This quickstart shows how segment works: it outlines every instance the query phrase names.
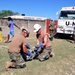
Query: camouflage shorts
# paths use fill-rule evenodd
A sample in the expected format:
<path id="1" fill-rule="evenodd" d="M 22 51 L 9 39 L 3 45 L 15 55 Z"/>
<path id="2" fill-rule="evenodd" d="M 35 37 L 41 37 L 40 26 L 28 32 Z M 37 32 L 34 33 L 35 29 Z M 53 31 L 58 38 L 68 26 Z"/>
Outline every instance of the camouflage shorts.
<path id="1" fill-rule="evenodd" d="M 14 53 L 16 54 L 9 53 L 9 56 L 11 60 L 11 62 L 12 62 L 16 63 L 14 65 L 15 68 L 22 68 L 26 66 L 25 63 L 25 62 L 20 53 L 16 53 L 18 54 Z"/>
<path id="2" fill-rule="evenodd" d="M 52 50 L 50 46 L 48 47 L 47 47 L 44 49 L 43 50 L 39 55 L 38 57 L 40 61 L 42 61 L 47 60 L 50 56 L 50 54 Z"/>

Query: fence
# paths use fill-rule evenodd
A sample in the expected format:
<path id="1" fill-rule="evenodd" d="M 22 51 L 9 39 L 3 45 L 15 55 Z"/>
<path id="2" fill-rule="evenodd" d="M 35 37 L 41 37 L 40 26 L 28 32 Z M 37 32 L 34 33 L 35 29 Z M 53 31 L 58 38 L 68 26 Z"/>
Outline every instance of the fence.
<path id="1" fill-rule="evenodd" d="M 31 20 L 19 19 L 13 19 L 13 20 L 17 26 L 18 24 L 19 27 L 23 26 L 27 28 L 29 29 L 27 30 L 29 30 L 31 35 L 36 33 L 33 32 L 33 28 L 34 24 L 38 23 L 39 24 L 41 25 L 43 30 L 45 31 L 46 30 L 45 27 L 46 29 L 45 25 L 45 23 L 46 25 L 45 20 Z M 8 23 L 7 19 L 3 18 L 1 19 L 0 20 L 0 26 L 2 29 L 2 33 L 3 37 L 6 37 L 9 31 L 8 24 Z M 15 31 L 15 34 L 20 33 L 20 30 L 18 28 L 14 27 Z"/>

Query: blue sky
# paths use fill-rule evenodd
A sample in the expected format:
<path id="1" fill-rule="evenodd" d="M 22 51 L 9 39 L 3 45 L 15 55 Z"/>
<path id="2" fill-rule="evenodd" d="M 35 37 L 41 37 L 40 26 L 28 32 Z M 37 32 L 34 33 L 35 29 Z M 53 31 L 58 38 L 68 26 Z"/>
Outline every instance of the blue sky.
<path id="1" fill-rule="evenodd" d="M 75 0 L 1 0 L 0 3 L 0 11 L 3 10 L 10 10 L 14 12 L 18 12 L 20 14 L 25 14 L 27 16 L 37 16 L 46 17 L 54 20 L 57 19 L 56 12 L 60 10 L 62 7 L 69 6 L 75 6 Z"/>

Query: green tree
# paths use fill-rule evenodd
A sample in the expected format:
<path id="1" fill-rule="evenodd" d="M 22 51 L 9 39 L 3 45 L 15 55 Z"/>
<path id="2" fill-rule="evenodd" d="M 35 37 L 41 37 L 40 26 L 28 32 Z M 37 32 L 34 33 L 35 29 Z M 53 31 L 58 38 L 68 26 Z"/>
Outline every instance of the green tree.
<path id="1" fill-rule="evenodd" d="M 8 16 L 16 15 L 20 15 L 19 14 L 18 12 L 14 12 L 10 10 L 4 10 L 0 11 L 0 18 Z"/>

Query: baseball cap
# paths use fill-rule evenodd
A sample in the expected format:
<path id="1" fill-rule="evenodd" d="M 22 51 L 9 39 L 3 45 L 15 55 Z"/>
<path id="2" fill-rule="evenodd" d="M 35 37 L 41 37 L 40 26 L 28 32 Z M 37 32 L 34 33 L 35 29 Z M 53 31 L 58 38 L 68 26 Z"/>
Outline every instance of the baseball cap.
<path id="1" fill-rule="evenodd" d="M 22 28 L 22 30 L 20 31 L 27 33 L 27 36 L 28 38 L 30 33 L 27 28 Z"/>

